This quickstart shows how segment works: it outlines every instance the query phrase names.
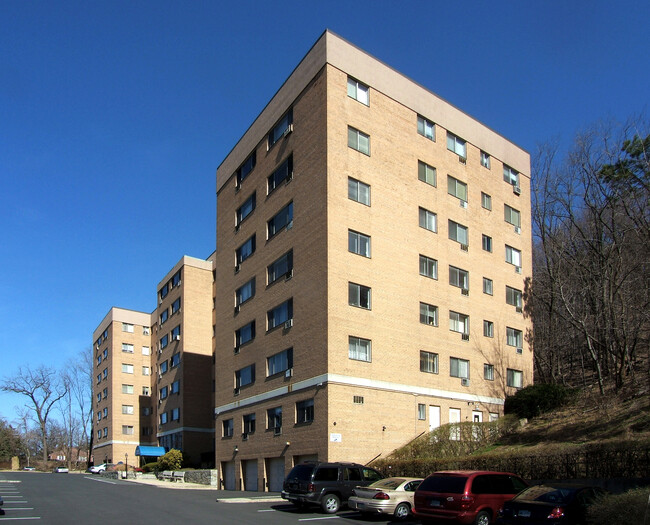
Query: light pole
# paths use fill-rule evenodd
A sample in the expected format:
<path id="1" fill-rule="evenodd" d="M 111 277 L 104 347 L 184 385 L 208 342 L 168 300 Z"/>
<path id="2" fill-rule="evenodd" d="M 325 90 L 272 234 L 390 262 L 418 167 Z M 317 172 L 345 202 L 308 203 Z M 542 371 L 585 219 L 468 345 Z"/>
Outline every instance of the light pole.
<path id="1" fill-rule="evenodd" d="M 128 479 L 128 453 L 125 453 L 125 479 Z"/>

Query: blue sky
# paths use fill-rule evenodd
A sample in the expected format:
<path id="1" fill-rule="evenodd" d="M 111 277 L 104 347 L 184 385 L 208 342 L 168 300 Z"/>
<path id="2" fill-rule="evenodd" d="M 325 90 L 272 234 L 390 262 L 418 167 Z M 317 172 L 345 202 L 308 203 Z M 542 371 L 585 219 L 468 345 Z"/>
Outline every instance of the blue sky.
<path id="1" fill-rule="evenodd" d="M 215 171 L 226 155 L 326 27 L 421 84 L 531 152 L 541 143 L 555 140 L 566 149 L 576 132 L 601 119 L 623 120 L 647 111 L 650 91 L 649 36 L 650 3 L 638 1 L 452 2 L 433 1 L 253 1 L 223 2 L 6 0 L 0 2 L 0 298 L 0 318 L 6 323 L 0 347 L 0 378 L 12 374 L 22 365 L 44 365 L 57 369 L 92 344 L 92 333 L 112 305 L 150 312 L 155 307 L 156 284 L 184 254 L 205 258 L 215 249 L 216 223 Z M 12 420 L 24 399 L 0 393 L 0 416 Z"/>

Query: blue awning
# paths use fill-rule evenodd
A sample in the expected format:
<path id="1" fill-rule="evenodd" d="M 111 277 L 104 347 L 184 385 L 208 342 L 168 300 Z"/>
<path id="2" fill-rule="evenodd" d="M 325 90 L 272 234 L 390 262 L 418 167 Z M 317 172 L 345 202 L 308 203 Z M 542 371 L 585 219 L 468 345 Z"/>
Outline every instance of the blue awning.
<path id="1" fill-rule="evenodd" d="M 164 447 L 147 446 L 137 446 L 135 452 L 135 456 L 159 457 L 165 455 L 166 451 L 165 451 Z"/>

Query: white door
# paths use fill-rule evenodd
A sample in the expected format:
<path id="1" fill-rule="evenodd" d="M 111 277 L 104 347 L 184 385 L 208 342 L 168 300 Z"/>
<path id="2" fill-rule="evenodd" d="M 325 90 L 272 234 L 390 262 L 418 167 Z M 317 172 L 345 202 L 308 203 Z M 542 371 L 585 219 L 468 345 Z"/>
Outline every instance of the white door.
<path id="1" fill-rule="evenodd" d="M 449 412 L 450 434 L 450 440 L 460 440 L 460 428 L 458 425 L 454 425 L 454 423 L 460 423 L 461 419 L 461 413 L 460 409 L 449 408 Z"/>
<path id="2" fill-rule="evenodd" d="M 257 460 L 247 460 L 241 462 L 243 463 L 242 468 L 244 476 L 244 491 L 258 491 L 258 479 Z"/>
<path id="3" fill-rule="evenodd" d="M 280 457 L 281 458 L 271 458 L 267 459 L 268 490 L 271 492 L 281 492 L 283 487 L 284 477 L 284 458 Z"/>
<path id="4" fill-rule="evenodd" d="M 482 435 L 482 428 L 478 425 L 473 425 L 472 430 L 473 439 L 477 441 L 481 439 Z M 481 411 L 472 411 L 472 423 L 481 423 L 483 415 Z"/>
<path id="5" fill-rule="evenodd" d="M 440 426 L 441 422 L 441 410 L 439 406 L 429 405 L 429 430 L 430 432 L 436 429 Z"/>
<path id="6" fill-rule="evenodd" d="M 222 462 L 223 482 L 223 486 L 225 490 L 236 490 L 235 485 L 235 461 L 230 461 L 228 462 Z"/>

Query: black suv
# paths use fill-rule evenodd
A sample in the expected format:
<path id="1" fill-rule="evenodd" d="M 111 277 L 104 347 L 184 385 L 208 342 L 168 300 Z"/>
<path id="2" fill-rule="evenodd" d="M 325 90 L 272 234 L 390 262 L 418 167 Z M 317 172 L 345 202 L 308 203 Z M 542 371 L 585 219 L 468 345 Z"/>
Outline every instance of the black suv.
<path id="1" fill-rule="evenodd" d="M 290 472 L 285 480 L 281 496 L 295 505 L 300 506 L 311 504 L 320 505 L 325 513 L 336 513 L 339 509 L 353 494 L 353 489 L 358 486 L 365 486 L 384 478 L 377 470 L 355 463 L 336 463 L 306 462 L 295 466 Z"/>

